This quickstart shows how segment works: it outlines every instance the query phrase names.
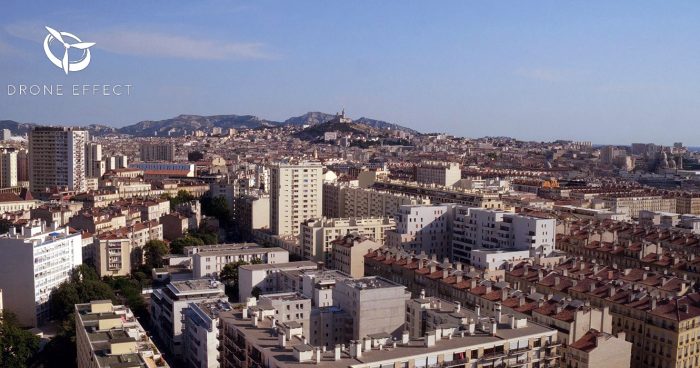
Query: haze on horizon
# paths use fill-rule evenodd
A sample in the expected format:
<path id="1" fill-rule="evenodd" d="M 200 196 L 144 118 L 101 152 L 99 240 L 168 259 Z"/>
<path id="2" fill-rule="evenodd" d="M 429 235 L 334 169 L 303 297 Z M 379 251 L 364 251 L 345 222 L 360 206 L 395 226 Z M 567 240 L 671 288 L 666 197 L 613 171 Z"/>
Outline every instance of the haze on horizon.
<path id="1" fill-rule="evenodd" d="M 700 139 L 694 133 L 700 110 L 700 52 L 696 40 L 699 30 L 700 3 L 691 1 L 663 2 L 609 1 L 561 2 L 557 1 L 505 2 L 469 1 L 420 2 L 234 1 L 212 0 L 174 5 L 169 1 L 94 3 L 5 1 L 0 17 L 0 119 L 51 124 L 61 123 L 124 126 L 143 120 L 159 120 L 183 114 L 248 114 L 278 121 L 310 111 L 335 112 L 344 107 L 353 119 L 362 116 L 389 121 L 422 131 L 442 131 L 465 137 L 508 136 L 528 140 L 572 139 L 617 144 L 648 142 L 667 144 L 677 141 L 700 147 Z M 48 26 L 75 34 L 87 42 L 96 42 L 89 68 L 66 75 L 47 60 L 41 45 Z M 7 96 L 7 84 L 134 84 L 132 96 Z"/>

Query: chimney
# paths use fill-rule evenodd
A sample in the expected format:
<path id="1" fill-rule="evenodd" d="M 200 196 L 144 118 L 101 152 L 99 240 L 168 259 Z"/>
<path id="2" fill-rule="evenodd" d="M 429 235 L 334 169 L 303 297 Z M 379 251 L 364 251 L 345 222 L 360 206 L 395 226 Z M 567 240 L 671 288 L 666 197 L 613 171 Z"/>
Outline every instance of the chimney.
<path id="1" fill-rule="evenodd" d="M 248 317 L 248 308 L 246 307 L 242 309 L 242 317 L 243 319 L 247 319 Z"/>
<path id="2" fill-rule="evenodd" d="M 463 281 L 463 277 L 461 273 L 460 273 L 456 275 L 456 281 L 455 283 L 457 284 L 462 282 Z"/>
<path id="3" fill-rule="evenodd" d="M 491 333 L 494 337 L 496 335 L 497 331 L 497 327 L 498 323 L 495 319 L 491 319 Z"/>
<path id="4" fill-rule="evenodd" d="M 362 357 L 362 346 L 360 342 L 356 340 L 352 340 L 350 344 L 350 353 L 351 357 L 355 358 L 359 358 Z"/>
<path id="5" fill-rule="evenodd" d="M 556 276 L 558 277 L 555 277 L 554 281 L 554 285 L 557 286 L 559 286 L 561 281 L 560 278 L 561 277 Z"/>
<path id="6" fill-rule="evenodd" d="M 256 327 L 258 326 L 258 312 L 256 311 L 254 311 L 252 316 L 253 326 Z"/>
<path id="7" fill-rule="evenodd" d="M 470 319 L 468 325 L 469 336 L 470 335 L 474 335 L 475 331 L 476 324 L 475 321 Z"/>
<path id="8" fill-rule="evenodd" d="M 656 309 L 657 303 L 657 299 L 654 297 L 652 297 L 650 303 L 650 309 L 652 310 Z"/>
<path id="9" fill-rule="evenodd" d="M 423 299 L 427 296 L 426 295 L 425 289 L 421 289 L 420 294 L 420 298 Z"/>
<path id="10" fill-rule="evenodd" d="M 335 344 L 335 348 L 333 350 L 333 360 L 336 361 L 340 360 L 340 344 Z"/>
<path id="11" fill-rule="evenodd" d="M 475 312 L 478 318 L 479 316 L 480 318 L 480 309 L 481 309 L 480 305 L 477 304 L 475 307 Z"/>
<path id="12" fill-rule="evenodd" d="M 502 315 L 502 308 L 500 303 L 495 303 L 495 314 L 496 322 L 499 323 L 500 323 Z"/>
<path id="13" fill-rule="evenodd" d="M 406 331 L 406 330 L 402 332 L 402 341 L 401 339 L 402 344 L 408 344 L 409 340 L 409 331 Z"/>
<path id="14" fill-rule="evenodd" d="M 286 334 L 284 331 L 280 331 L 278 334 L 278 346 L 282 348 L 285 348 L 286 346 Z"/>
<path id="15" fill-rule="evenodd" d="M 524 296 L 520 296 L 518 302 L 518 306 L 522 306 L 525 305 L 526 301 L 525 297 Z"/>
<path id="16" fill-rule="evenodd" d="M 317 347 L 313 350 L 315 350 L 315 362 L 318 366 L 320 364 L 321 356 L 321 349 Z"/>
<path id="17" fill-rule="evenodd" d="M 427 347 L 431 347 L 435 346 L 436 339 L 435 332 L 436 331 L 431 331 L 426 333 L 424 341 L 424 346 Z"/>
<path id="18" fill-rule="evenodd" d="M 614 286 L 611 286 L 608 291 L 608 293 L 609 297 L 613 297 L 615 295 L 616 291 Z"/>
<path id="19" fill-rule="evenodd" d="M 455 307 L 454 311 L 457 313 L 459 313 L 461 310 L 461 304 L 458 300 L 456 303 L 455 301 Z"/>
<path id="20" fill-rule="evenodd" d="M 362 339 L 363 345 L 363 351 L 368 352 L 366 351 L 370 351 L 372 346 L 372 340 L 366 337 Z"/>

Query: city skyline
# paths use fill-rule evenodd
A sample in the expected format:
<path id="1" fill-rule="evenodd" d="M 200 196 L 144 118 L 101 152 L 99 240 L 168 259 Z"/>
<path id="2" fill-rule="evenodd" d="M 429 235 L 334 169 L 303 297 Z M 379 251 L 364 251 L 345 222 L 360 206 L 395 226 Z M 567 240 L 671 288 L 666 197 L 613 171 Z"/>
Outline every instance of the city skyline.
<path id="1" fill-rule="evenodd" d="M 380 4 L 363 9 L 350 4 L 211 1 L 172 8 L 161 2 L 125 6 L 39 3 L 31 9 L 18 2 L 9 2 L 0 18 L 0 64 L 3 89 L 10 84 L 133 84 L 131 96 L 8 96 L 7 90 L 0 94 L 0 119 L 47 124 L 102 124 L 118 127 L 146 120 L 159 120 L 183 114 L 250 114 L 277 121 L 312 111 L 334 112 L 343 107 L 355 118 L 365 116 L 403 125 L 423 132 L 439 131 L 465 137 L 508 136 L 524 140 L 547 141 L 558 139 L 589 140 L 597 144 L 624 144 L 644 142 L 700 144 L 680 132 L 692 128 L 697 111 L 693 96 L 697 96 L 695 67 L 698 51 L 692 47 L 691 36 L 698 27 L 693 16 L 700 8 L 692 2 L 682 2 L 672 9 L 650 3 L 647 7 L 631 6 L 632 2 L 568 4 L 545 2 L 525 4 L 443 3 L 439 8 L 426 3 Z M 92 43 L 93 62 L 86 70 L 66 75 L 47 60 L 41 47 L 47 25 L 62 31 L 71 32 Z"/>

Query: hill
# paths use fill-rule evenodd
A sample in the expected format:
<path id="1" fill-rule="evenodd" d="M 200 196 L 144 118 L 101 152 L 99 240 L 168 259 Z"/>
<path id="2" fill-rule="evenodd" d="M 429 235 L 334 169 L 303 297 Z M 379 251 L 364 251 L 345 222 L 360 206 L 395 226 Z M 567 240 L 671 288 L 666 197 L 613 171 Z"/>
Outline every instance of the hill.
<path id="1" fill-rule="evenodd" d="M 181 136 L 189 134 L 197 130 L 210 131 L 214 127 L 219 127 L 223 129 L 227 129 L 232 128 L 236 129 L 257 128 L 267 126 L 272 127 L 280 124 L 277 122 L 269 121 L 250 115 L 218 115 L 210 116 L 188 115 L 180 115 L 174 118 L 156 121 L 148 120 L 117 129 L 120 133 L 129 134 L 135 136 Z"/>

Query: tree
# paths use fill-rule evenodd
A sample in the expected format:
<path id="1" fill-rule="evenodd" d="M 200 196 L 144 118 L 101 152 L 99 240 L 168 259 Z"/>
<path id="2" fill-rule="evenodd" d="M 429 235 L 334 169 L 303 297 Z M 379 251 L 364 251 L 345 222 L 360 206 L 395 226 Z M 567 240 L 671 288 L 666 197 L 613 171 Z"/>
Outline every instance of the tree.
<path id="1" fill-rule="evenodd" d="M 166 199 L 169 199 L 170 203 L 170 207 L 172 211 L 173 210 L 177 207 L 177 205 L 191 201 L 197 199 L 197 198 L 187 191 L 185 190 L 179 190 L 176 196 L 174 197 L 167 196 Z"/>
<path id="2" fill-rule="evenodd" d="M 0 221 L 0 234 L 4 234 L 8 232 L 13 225 L 12 224 L 9 220 L 3 219 L 1 220 Z"/>
<path id="3" fill-rule="evenodd" d="M 205 215 L 215 217 L 219 220 L 221 224 L 228 226 L 232 224 L 232 215 L 225 197 L 221 196 L 213 197 L 202 197 L 202 210 Z"/>
<path id="4" fill-rule="evenodd" d="M 146 259 L 146 263 L 150 266 L 154 268 L 163 267 L 163 257 L 168 254 L 170 250 L 168 246 L 164 241 L 158 240 L 149 240 L 144 246 L 144 250 Z"/>
<path id="5" fill-rule="evenodd" d="M 202 239 L 189 235 L 184 236 L 174 240 L 171 244 L 171 252 L 174 254 L 183 254 L 184 248 L 187 246 L 200 246 L 205 244 Z"/>
<path id="6" fill-rule="evenodd" d="M 39 348 L 40 339 L 32 333 L 21 328 L 18 324 L 14 315 L 8 312 L 4 312 L 2 320 L 0 324 L 0 367 L 12 367 L 23 368 L 29 366 L 31 358 L 38 352 Z"/>
<path id="7" fill-rule="evenodd" d="M 190 162 L 195 162 L 200 161 L 204 158 L 204 154 L 200 151 L 192 151 L 187 153 L 189 154 L 187 155 L 189 163 Z"/>
<path id="8" fill-rule="evenodd" d="M 233 299 L 238 299 L 239 266 L 248 264 L 248 262 L 241 260 L 231 263 L 226 264 L 222 269 L 218 278 L 225 283 L 226 292 L 229 297 Z"/>
<path id="9" fill-rule="evenodd" d="M 210 245 L 217 244 L 218 242 L 218 235 L 214 232 L 208 231 L 204 229 L 199 229 L 199 230 L 192 232 L 189 233 L 191 236 L 199 239 L 202 240 L 203 244 L 206 245 Z"/>
<path id="10" fill-rule="evenodd" d="M 258 286 L 256 286 L 252 289 L 251 294 L 251 296 L 255 297 L 257 299 L 261 295 L 262 291 Z"/>

